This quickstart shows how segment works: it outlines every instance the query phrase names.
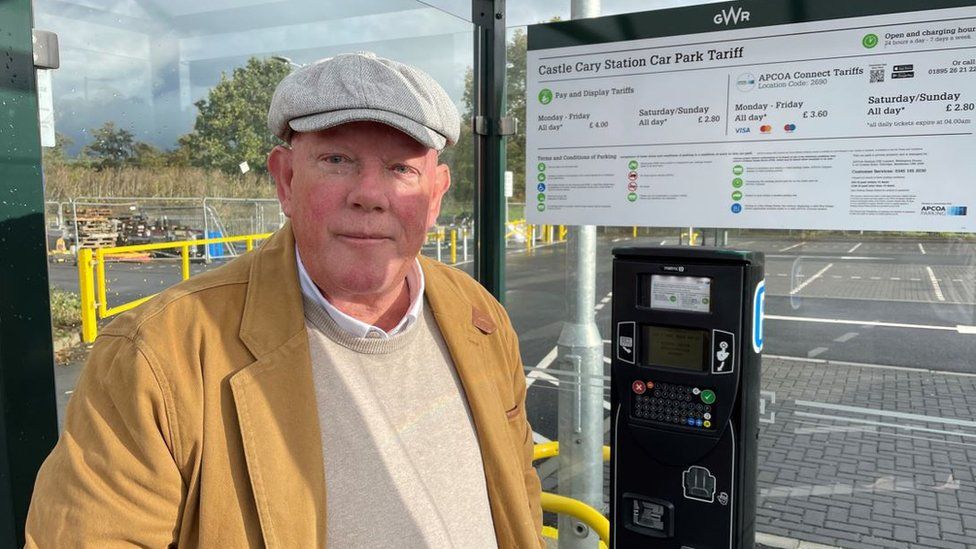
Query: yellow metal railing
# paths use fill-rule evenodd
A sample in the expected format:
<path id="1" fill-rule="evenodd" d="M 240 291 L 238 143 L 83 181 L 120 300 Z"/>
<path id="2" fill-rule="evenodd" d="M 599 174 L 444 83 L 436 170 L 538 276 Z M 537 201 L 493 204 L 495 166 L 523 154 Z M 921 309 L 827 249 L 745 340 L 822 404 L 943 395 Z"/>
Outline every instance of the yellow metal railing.
<path id="1" fill-rule="evenodd" d="M 132 309 L 155 296 L 155 294 L 112 307 L 108 307 L 105 267 L 108 257 L 123 254 L 173 249 L 179 249 L 181 257 L 181 271 L 183 280 L 190 278 L 190 253 L 191 247 L 203 245 L 244 242 L 247 251 L 252 251 L 255 241 L 268 238 L 273 233 L 264 233 L 238 236 L 158 243 L 152 244 L 99 248 L 95 249 L 81 248 L 78 255 L 78 268 L 82 323 L 82 340 L 86 343 L 92 343 L 97 336 L 97 320 L 107 318 Z"/>
<path id="2" fill-rule="evenodd" d="M 516 219 L 508 222 L 506 226 L 505 240 L 520 236 L 524 239 L 524 243 L 527 251 L 533 249 L 536 245 L 536 240 L 540 241 L 544 244 L 550 244 L 565 241 L 569 230 L 564 225 L 538 225 L 528 224 L 525 219 Z"/>
<path id="3" fill-rule="evenodd" d="M 543 492 L 541 496 L 541 506 L 544 511 L 572 516 L 585 524 L 599 535 L 601 549 L 606 549 L 609 545 L 609 520 L 598 511 L 592 507 L 575 499 L 551 493 Z M 553 441 L 535 445 L 533 449 L 533 461 L 558 456 L 559 452 L 559 441 Z M 552 527 L 544 526 L 542 532 L 543 536 L 553 539 L 558 539 L 558 530 Z M 603 446 L 603 461 L 610 461 L 610 450 L 609 446 Z"/>

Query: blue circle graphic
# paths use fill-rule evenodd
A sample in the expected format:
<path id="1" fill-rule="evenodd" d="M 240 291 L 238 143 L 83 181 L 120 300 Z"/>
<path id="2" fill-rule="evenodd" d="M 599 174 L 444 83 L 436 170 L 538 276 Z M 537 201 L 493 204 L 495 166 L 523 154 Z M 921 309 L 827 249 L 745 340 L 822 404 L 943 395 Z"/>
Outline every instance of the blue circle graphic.
<path id="1" fill-rule="evenodd" d="M 537 186 L 537 190 L 540 192 L 545 192 L 546 188 L 546 185 L 543 183 L 539 183 Z"/>
<path id="2" fill-rule="evenodd" d="M 742 205 L 738 203 L 734 203 L 731 208 L 732 213 L 739 214 L 742 210 Z"/>

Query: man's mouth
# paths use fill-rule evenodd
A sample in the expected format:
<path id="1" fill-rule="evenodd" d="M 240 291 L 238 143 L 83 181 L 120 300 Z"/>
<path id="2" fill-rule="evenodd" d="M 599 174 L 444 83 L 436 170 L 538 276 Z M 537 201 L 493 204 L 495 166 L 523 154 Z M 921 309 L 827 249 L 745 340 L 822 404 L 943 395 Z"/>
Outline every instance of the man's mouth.
<path id="1" fill-rule="evenodd" d="M 376 242 L 390 240 L 390 237 L 378 234 L 362 233 L 339 233 L 339 237 L 347 240 L 366 243 L 369 242 Z"/>

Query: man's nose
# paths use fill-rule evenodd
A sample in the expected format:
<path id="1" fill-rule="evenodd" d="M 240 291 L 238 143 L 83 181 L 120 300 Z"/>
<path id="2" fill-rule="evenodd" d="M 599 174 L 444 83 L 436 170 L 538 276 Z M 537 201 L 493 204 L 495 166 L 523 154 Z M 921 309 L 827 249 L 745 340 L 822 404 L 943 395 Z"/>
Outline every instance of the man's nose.
<path id="1" fill-rule="evenodd" d="M 378 166 L 372 163 L 362 164 L 352 183 L 353 187 L 348 196 L 348 201 L 353 208 L 369 211 L 383 211 L 388 208 L 387 183 L 385 176 L 386 172 L 383 166 Z"/>

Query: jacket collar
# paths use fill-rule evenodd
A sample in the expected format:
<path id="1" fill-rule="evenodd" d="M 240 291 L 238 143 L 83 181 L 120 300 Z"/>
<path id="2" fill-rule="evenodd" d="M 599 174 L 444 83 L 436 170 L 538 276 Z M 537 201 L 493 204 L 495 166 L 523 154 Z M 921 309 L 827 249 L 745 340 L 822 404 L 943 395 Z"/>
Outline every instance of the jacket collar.
<path id="1" fill-rule="evenodd" d="M 297 333 L 304 330 L 303 302 L 297 272 L 294 235 L 289 221 L 255 252 L 251 267 L 240 333 L 240 337 L 255 357 L 261 357 L 282 345 Z"/>

